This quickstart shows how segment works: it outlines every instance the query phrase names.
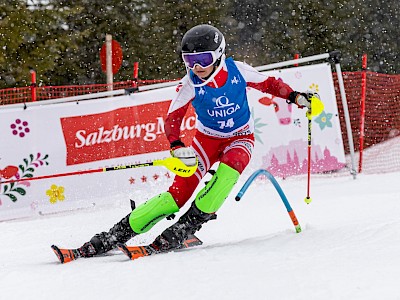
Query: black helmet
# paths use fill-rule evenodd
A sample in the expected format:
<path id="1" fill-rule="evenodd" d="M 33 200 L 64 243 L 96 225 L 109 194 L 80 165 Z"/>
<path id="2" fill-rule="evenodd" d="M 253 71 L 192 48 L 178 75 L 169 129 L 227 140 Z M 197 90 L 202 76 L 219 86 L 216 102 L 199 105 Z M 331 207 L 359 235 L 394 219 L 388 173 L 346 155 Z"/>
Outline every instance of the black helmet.
<path id="1" fill-rule="evenodd" d="M 225 40 L 223 34 L 216 28 L 210 25 L 205 24 L 201 24 L 194 27 L 189 30 L 185 34 L 182 39 L 181 45 L 181 49 L 182 53 L 192 53 L 210 51 L 215 51 L 215 57 L 218 59 L 224 54 L 225 50 Z"/>
<path id="2" fill-rule="evenodd" d="M 224 65 L 225 55 L 225 39 L 221 32 L 216 28 L 210 25 L 203 24 L 201 25 L 197 25 L 186 32 L 182 39 L 181 46 L 182 58 L 185 64 L 188 75 L 194 87 L 200 87 L 209 83 Z M 212 65 L 214 66 L 213 72 L 206 78 L 204 78 L 202 83 L 195 83 L 190 76 L 190 69 L 194 69 L 197 64 L 204 68 L 208 67 Z"/>

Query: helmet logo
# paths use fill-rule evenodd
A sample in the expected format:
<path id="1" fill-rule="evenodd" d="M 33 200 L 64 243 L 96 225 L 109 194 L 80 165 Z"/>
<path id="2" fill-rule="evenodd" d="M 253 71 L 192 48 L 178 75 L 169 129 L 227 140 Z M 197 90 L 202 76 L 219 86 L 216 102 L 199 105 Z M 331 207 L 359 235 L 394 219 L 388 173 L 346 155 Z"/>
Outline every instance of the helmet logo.
<path id="1" fill-rule="evenodd" d="M 218 39 L 219 37 L 217 32 L 215 32 L 214 41 L 216 43 L 218 43 Z"/>

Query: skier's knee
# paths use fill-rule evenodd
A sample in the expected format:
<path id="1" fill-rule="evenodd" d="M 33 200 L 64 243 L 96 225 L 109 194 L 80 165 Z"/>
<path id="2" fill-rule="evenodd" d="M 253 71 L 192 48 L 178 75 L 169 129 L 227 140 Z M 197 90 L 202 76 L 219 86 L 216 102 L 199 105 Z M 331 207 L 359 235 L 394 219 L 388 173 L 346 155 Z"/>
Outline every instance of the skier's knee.
<path id="1" fill-rule="evenodd" d="M 223 163 L 231 167 L 236 170 L 241 174 L 249 163 L 250 159 L 250 157 L 248 153 L 249 150 L 244 150 L 241 148 L 233 148 L 225 153 L 222 157 L 221 159 L 221 163 Z M 248 149 L 252 147 L 250 143 L 248 142 L 244 142 L 242 141 L 237 143 L 241 143 L 244 148 Z"/>
<path id="2" fill-rule="evenodd" d="M 158 222 L 164 218 L 169 216 L 179 211 L 179 209 L 172 195 L 168 192 L 164 192 L 157 196 L 150 199 L 144 203 L 135 208 L 130 215 L 129 222 L 132 229 L 136 234 L 144 233 L 148 231 Z"/>
<path id="3" fill-rule="evenodd" d="M 202 212 L 209 213 L 213 213 L 217 211 L 222 205 L 236 183 L 240 175 L 238 171 L 227 165 L 221 162 L 217 170 L 210 181 L 206 185 L 197 195 L 195 201 L 196 205 Z"/>

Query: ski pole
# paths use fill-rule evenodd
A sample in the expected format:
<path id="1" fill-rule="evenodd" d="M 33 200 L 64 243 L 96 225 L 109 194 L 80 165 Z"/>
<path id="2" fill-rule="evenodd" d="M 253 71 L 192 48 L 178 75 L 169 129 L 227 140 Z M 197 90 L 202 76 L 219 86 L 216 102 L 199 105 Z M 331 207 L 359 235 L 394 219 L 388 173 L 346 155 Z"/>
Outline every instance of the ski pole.
<path id="1" fill-rule="evenodd" d="M 119 170 L 132 169 L 151 166 L 161 166 L 165 167 L 172 172 L 177 175 L 183 177 L 189 177 L 194 174 L 197 169 L 197 160 L 196 165 L 192 166 L 188 166 L 184 164 L 181 160 L 175 157 L 169 157 L 164 159 L 151 161 L 153 162 L 135 164 L 115 166 L 113 167 L 106 167 L 97 169 L 80 171 L 71 172 L 40 176 L 28 178 L 16 179 L 4 181 L 0 182 L 2 184 L 16 182 L 28 181 L 35 180 L 60 177 L 75 175 L 80 175 L 92 173 L 106 172 L 111 171 Z"/>
<path id="2" fill-rule="evenodd" d="M 307 194 L 305 199 L 303 200 L 308 204 L 310 204 L 312 200 L 310 196 L 310 192 L 311 170 L 311 158 L 312 136 L 312 117 L 320 115 L 324 109 L 324 105 L 323 103 L 319 98 L 318 94 L 314 94 L 309 99 L 311 104 L 309 109 L 308 109 L 306 113 L 306 117 L 308 118 L 308 138 L 307 136 L 308 144 L 308 157 L 307 180 Z"/>
<path id="3" fill-rule="evenodd" d="M 240 190 L 235 198 L 236 201 L 240 201 L 242 197 L 255 178 L 262 174 L 267 176 L 267 178 L 271 181 L 282 200 L 293 223 L 295 227 L 296 233 L 302 232 L 301 231 L 301 227 L 293 210 L 290 205 L 288 200 L 279 184 L 271 173 L 264 169 L 258 169 L 260 170 L 254 172 L 247 180 Z"/>
<path id="4" fill-rule="evenodd" d="M 312 129 L 312 124 L 311 109 L 309 109 L 308 113 L 307 111 L 308 125 L 308 159 L 307 178 L 307 194 L 305 199 L 303 200 L 308 204 L 310 204 L 312 200 L 310 196 L 310 189 L 311 169 L 311 153 Z"/>

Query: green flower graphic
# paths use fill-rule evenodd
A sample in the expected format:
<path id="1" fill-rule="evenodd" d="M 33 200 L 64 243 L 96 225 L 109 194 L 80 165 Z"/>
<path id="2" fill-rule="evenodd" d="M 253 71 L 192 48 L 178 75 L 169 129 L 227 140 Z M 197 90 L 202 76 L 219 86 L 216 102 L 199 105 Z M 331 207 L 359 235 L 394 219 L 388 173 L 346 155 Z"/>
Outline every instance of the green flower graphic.
<path id="1" fill-rule="evenodd" d="M 324 130 L 326 126 L 331 128 L 333 126 L 331 120 L 333 116 L 333 114 L 331 113 L 326 113 L 324 110 L 315 120 L 315 121 L 319 126 L 321 130 Z"/>
<path id="2" fill-rule="evenodd" d="M 262 140 L 260 136 L 260 134 L 263 132 L 259 129 L 267 125 L 268 124 L 260 122 L 261 118 L 254 118 L 254 108 L 252 108 L 251 111 L 251 113 L 254 119 L 255 133 L 254 131 L 255 139 L 255 140 L 263 144 Z"/>

